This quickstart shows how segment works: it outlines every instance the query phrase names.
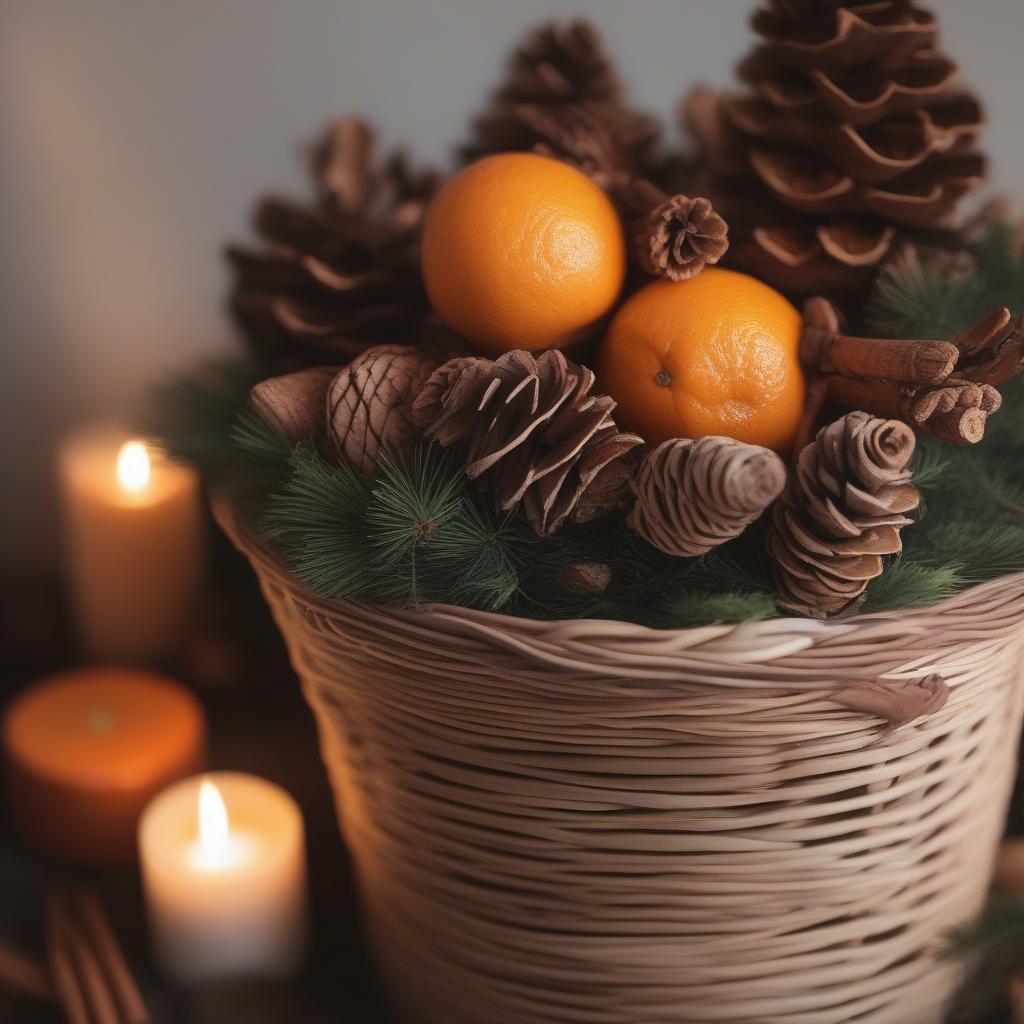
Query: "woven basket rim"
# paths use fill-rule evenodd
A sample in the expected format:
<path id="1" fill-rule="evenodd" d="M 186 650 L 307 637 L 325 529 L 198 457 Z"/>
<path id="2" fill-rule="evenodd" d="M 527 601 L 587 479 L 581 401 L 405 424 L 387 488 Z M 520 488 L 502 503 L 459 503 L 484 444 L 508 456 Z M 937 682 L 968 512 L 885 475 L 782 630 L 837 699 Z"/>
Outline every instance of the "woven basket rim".
<path id="1" fill-rule="evenodd" d="M 605 643 L 616 640 L 666 649 L 695 647 L 731 636 L 752 643 L 769 641 L 774 648 L 817 646 L 849 637 L 854 631 L 862 637 L 890 638 L 895 630 L 904 635 L 916 633 L 915 623 L 921 622 L 921 631 L 935 632 L 937 617 L 981 605 L 997 607 L 1016 601 L 1024 605 L 1024 571 L 1008 574 L 967 588 L 935 604 L 912 608 L 855 614 L 824 620 L 787 616 L 740 623 L 664 629 L 619 620 L 594 618 L 564 619 L 535 619 L 441 603 L 429 603 L 410 609 L 362 601 L 318 596 L 297 578 L 240 515 L 233 502 L 221 493 L 211 495 L 212 510 L 218 523 L 242 550 L 280 575 L 286 576 L 312 606 L 327 612 L 348 608 L 362 608 L 406 622 L 435 622 L 449 630 L 457 620 L 490 631 L 513 627 L 520 633 L 560 644 L 585 642 L 588 637 L 600 636 Z"/>

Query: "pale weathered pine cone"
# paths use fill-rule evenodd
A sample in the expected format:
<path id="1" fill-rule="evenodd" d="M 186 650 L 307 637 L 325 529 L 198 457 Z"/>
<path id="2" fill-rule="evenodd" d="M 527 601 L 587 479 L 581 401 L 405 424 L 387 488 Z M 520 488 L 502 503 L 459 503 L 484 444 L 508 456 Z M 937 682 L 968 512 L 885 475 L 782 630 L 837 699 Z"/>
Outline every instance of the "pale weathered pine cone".
<path id="1" fill-rule="evenodd" d="M 291 441 L 296 443 L 303 440 L 322 441 L 326 434 L 327 424 L 326 412 L 328 391 L 331 383 L 339 371 L 339 367 L 326 366 L 313 368 L 263 380 L 250 391 L 250 404 L 262 419 Z"/>
<path id="2" fill-rule="evenodd" d="M 623 501 L 634 466 L 630 453 L 643 442 L 639 436 L 620 432 L 611 416 L 616 403 L 606 395 L 592 394 L 593 372 L 568 360 L 560 351 L 549 351 L 538 356 L 516 349 L 493 361 L 482 357 L 458 357 L 440 366 L 429 379 L 414 404 L 415 428 L 442 445 L 466 445 L 466 473 L 494 495 L 497 506 L 506 511 L 521 504 L 524 514 L 539 535 L 551 535 L 567 520 L 586 521 L 611 510 Z"/>
<path id="3" fill-rule="evenodd" d="M 367 350 L 335 376 L 330 387 L 327 404 L 328 432 L 333 449 L 339 457 L 364 474 L 373 474 L 381 452 L 399 450 L 409 444 L 416 436 L 412 412 L 413 401 L 438 364 L 435 358 L 423 351 L 402 345 L 380 345 Z"/>
<path id="4" fill-rule="evenodd" d="M 684 195 L 677 195 L 665 199 L 649 210 L 634 226 L 634 249 L 638 266 L 647 273 L 674 281 L 686 280 L 698 274 L 707 266 L 717 263 L 728 250 L 728 225 L 713 209 L 709 200 L 700 197 L 692 199 Z"/>
<path id="5" fill-rule="evenodd" d="M 724 437 L 706 437 L 698 440 L 680 439 L 666 441 L 644 458 L 635 482 L 636 502 L 626 522 L 635 532 L 664 553 L 682 557 L 698 557 L 742 533 L 774 501 L 785 485 L 787 473 L 780 457 L 768 449 Z"/>
<path id="6" fill-rule="evenodd" d="M 908 515 L 920 504 L 908 466 L 915 448 L 915 432 L 904 422 L 878 418 L 863 412 L 852 412 L 827 426 L 799 454 L 794 475 L 774 508 L 767 543 L 781 607 L 812 617 L 825 617 L 842 611 L 860 598 L 870 581 L 882 573 L 885 558 L 901 551 L 900 529 L 913 521 Z"/>

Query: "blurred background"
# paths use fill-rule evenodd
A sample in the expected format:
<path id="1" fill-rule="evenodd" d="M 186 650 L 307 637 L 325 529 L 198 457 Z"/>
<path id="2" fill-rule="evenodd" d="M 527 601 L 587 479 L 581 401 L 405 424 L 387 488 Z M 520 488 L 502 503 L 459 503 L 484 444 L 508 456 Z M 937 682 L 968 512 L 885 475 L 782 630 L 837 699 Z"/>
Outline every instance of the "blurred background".
<path id="1" fill-rule="evenodd" d="M 384 145 L 406 144 L 424 161 L 444 161 L 501 70 L 501 61 L 525 27 L 538 20 L 584 14 L 601 26 L 640 106 L 669 118 L 679 94 L 695 82 L 728 83 L 734 61 L 746 50 L 750 0 L 520 1 L 514 4 L 465 0 L 376 0 L 371 5 L 343 0 L 183 0 L 170 4 L 146 0 L 0 0 L 0 437 L 0 466 L 7 494 L 0 506 L 0 565 L 25 569 L 54 564 L 57 535 L 51 452 L 56 439 L 74 422 L 100 414 L 134 412 L 147 383 L 205 353 L 228 347 L 232 333 L 222 303 L 228 280 L 220 252 L 225 241 L 247 237 L 250 204 L 265 190 L 306 195 L 301 150 L 331 117 L 358 112 L 377 123 Z M 1024 5 L 1018 0 L 933 0 L 953 56 L 988 105 L 994 188 L 1019 189 L 1024 182 L 1024 149 L 1019 110 L 1024 74 L 1018 51 L 1024 34 Z"/>

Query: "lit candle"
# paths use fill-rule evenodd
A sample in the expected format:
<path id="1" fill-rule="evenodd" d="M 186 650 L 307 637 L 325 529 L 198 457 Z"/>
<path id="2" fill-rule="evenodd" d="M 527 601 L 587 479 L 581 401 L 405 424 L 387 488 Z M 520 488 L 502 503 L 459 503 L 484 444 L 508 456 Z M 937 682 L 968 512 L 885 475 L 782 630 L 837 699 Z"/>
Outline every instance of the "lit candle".
<path id="1" fill-rule="evenodd" d="M 90 657 L 110 661 L 153 662 L 170 653 L 181 635 L 195 599 L 202 567 L 202 524 L 197 475 L 189 468 L 166 460 L 155 448 L 112 427 L 98 427 L 76 434 L 63 445 L 59 460 L 71 600 L 83 648 Z"/>
<path id="2" fill-rule="evenodd" d="M 295 801 L 279 787 L 265 780 L 239 773 L 216 773 L 180 781 L 155 798 L 143 814 L 139 830 L 140 857 L 151 932 L 157 958 L 167 975 L 185 984 L 246 975 L 286 979 L 298 968 L 306 946 L 306 890 L 304 833 L 301 815 Z"/>

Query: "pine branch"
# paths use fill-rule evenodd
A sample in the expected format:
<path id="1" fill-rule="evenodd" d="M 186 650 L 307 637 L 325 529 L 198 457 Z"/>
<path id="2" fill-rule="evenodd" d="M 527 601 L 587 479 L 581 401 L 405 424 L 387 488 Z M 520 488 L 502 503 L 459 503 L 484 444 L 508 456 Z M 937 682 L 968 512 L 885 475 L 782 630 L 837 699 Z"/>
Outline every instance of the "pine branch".
<path id="1" fill-rule="evenodd" d="M 332 465 L 309 447 L 301 446 L 292 454 L 293 473 L 280 492 L 269 499 L 267 508 L 258 525 L 261 533 L 276 545 L 296 576 L 317 593 L 326 597 L 360 598 L 373 589 L 373 553 L 366 541 L 366 509 L 370 494 L 370 482 L 346 465 Z"/>
<path id="2" fill-rule="evenodd" d="M 158 439 L 170 457 L 193 464 L 212 484 L 219 485 L 242 474 L 236 472 L 235 458 L 238 453 L 232 444 L 232 437 L 240 414 L 247 406 L 250 389 L 265 375 L 258 363 L 244 357 L 207 360 L 192 371 L 178 375 L 158 384 L 152 389 L 149 413 L 141 424 L 145 433 Z"/>
<path id="3" fill-rule="evenodd" d="M 929 606 L 951 596 L 963 588 L 965 584 L 958 566 L 933 566 L 904 559 L 891 566 L 868 587 L 863 608 L 864 612 L 877 612 Z"/>

